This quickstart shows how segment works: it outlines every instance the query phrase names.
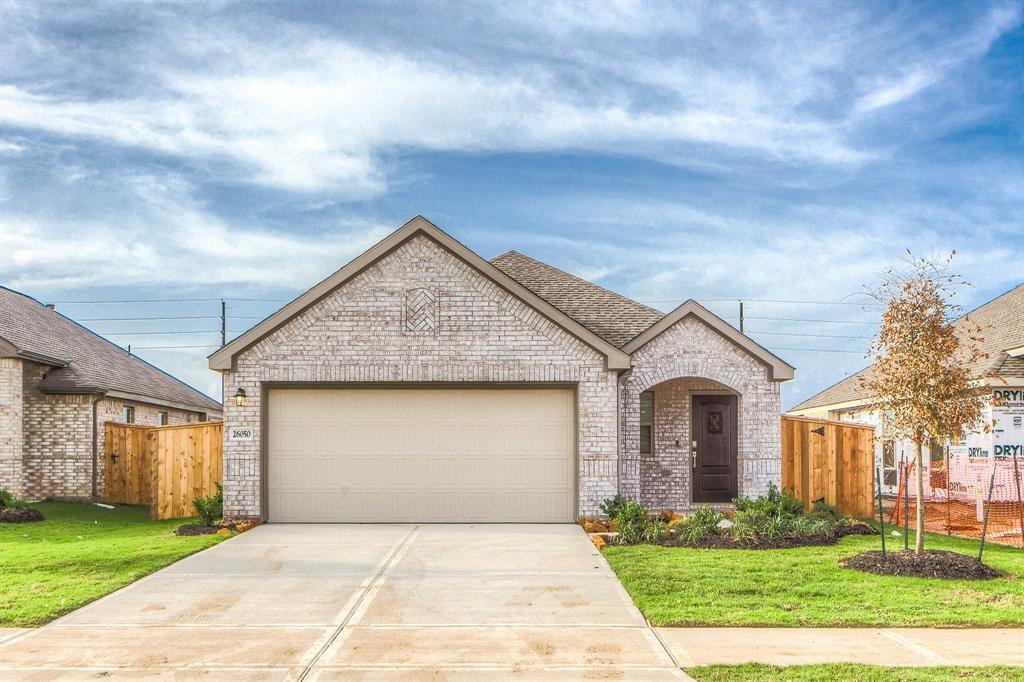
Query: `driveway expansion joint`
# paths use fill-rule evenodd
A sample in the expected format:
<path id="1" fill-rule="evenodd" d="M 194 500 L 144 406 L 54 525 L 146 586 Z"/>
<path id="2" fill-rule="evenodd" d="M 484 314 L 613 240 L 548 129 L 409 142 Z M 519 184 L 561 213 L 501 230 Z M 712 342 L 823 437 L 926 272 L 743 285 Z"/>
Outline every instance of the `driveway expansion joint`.
<path id="1" fill-rule="evenodd" d="M 350 608 L 345 616 L 307 665 L 298 677 L 298 682 L 303 682 L 324 655 L 334 643 L 345 629 L 358 611 L 375 585 L 379 583 L 389 566 L 403 553 L 403 549 L 410 545 L 413 537 L 417 534 L 420 526 L 416 524 L 393 548 L 372 579 L 362 590 L 358 598 Z"/>

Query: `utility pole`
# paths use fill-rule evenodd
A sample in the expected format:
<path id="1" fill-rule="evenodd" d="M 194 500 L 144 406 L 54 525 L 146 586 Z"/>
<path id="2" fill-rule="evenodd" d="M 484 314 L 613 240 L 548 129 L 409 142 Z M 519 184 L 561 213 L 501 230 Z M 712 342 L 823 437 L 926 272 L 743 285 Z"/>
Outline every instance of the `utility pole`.
<path id="1" fill-rule="evenodd" d="M 739 302 L 739 331 L 742 332 L 744 331 L 744 304 L 741 299 Z"/>
<path id="2" fill-rule="evenodd" d="M 226 343 L 226 304 L 224 299 L 221 299 L 221 342 L 222 348 Z"/>

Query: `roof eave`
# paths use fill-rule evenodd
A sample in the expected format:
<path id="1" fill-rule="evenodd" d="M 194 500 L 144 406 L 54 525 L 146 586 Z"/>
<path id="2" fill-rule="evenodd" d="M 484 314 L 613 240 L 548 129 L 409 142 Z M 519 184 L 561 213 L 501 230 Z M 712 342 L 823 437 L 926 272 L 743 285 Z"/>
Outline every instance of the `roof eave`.
<path id="1" fill-rule="evenodd" d="M 5 338 L 0 337 L 0 357 L 13 358 L 21 359 L 57 367 L 68 367 L 70 363 L 65 360 L 44 354 L 19 348 L 12 342 Z"/>
<path id="2" fill-rule="evenodd" d="M 767 367 L 770 380 L 780 382 L 792 380 L 795 374 L 795 368 L 784 361 L 719 317 L 692 299 L 690 299 L 663 317 L 623 346 L 622 350 L 631 354 L 689 315 L 693 315 L 738 347 L 757 359 Z"/>
<path id="3" fill-rule="evenodd" d="M 249 348 L 319 301 L 331 292 L 382 258 L 418 233 L 422 233 L 461 258 L 480 273 L 529 305 L 598 352 L 605 356 L 607 370 L 627 369 L 631 366 L 629 355 L 592 332 L 544 300 L 421 216 L 417 216 L 403 226 L 334 273 L 244 333 L 209 356 L 209 368 L 219 371 L 231 371 L 238 354 Z"/>

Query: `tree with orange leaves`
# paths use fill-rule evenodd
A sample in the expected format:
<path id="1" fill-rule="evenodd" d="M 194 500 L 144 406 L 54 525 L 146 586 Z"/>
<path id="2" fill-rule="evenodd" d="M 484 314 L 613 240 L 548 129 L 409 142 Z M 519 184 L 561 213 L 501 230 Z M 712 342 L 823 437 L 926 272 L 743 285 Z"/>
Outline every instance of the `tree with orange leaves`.
<path id="1" fill-rule="evenodd" d="M 869 295 L 885 307 L 880 329 L 869 353 L 875 363 L 861 383 L 874 397 L 873 408 L 881 412 L 888 437 L 912 439 L 916 449 L 916 554 L 924 550 L 924 503 L 923 445 L 929 439 L 943 443 L 961 438 L 964 433 L 982 423 L 986 401 L 984 388 L 978 386 L 968 368 L 986 355 L 979 350 L 980 327 L 963 324 L 959 335 L 952 323 L 963 309 L 951 301 L 959 288 L 968 284 L 949 270 L 955 252 L 942 260 L 916 257 L 909 253 L 908 267 L 902 270 L 891 269 L 883 274 L 878 285 Z"/>

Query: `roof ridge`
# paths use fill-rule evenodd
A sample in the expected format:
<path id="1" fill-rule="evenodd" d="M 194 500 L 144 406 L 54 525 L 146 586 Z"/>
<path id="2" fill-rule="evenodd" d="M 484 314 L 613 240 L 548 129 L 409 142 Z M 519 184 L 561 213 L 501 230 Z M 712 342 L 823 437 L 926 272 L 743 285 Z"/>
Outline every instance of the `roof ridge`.
<path id="1" fill-rule="evenodd" d="M 568 272 L 562 269 L 523 253 L 514 250 L 510 250 L 490 260 L 492 263 L 502 257 L 512 254 L 525 258 L 533 262 L 556 271 L 579 282 L 598 288 L 628 303 L 640 306 L 663 316 L 663 312 L 657 309 L 632 299 L 589 280 L 583 278 Z"/>

